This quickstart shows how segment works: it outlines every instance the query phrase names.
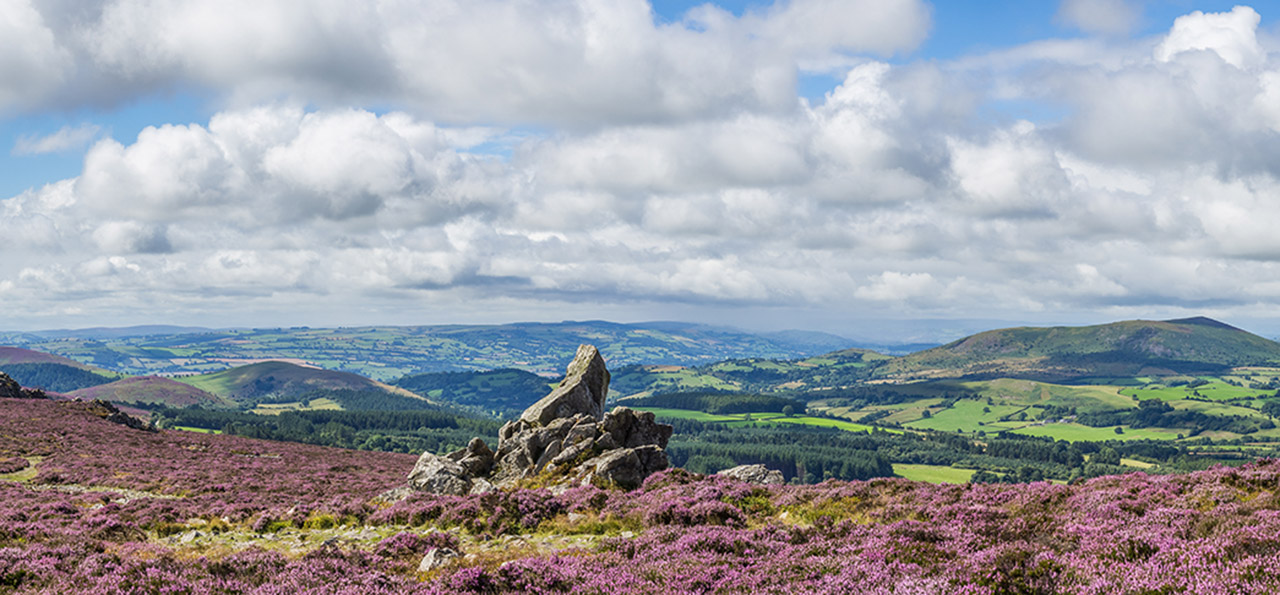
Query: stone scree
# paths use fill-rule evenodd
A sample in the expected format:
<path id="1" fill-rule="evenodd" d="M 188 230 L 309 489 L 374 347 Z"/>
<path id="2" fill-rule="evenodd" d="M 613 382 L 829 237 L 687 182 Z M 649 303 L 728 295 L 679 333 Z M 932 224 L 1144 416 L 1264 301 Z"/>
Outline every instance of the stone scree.
<path id="1" fill-rule="evenodd" d="M 665 448 L 673 430 L 673 426 L 656 423 L 653 414 L 620 407 L 606 413 L 604 409 L 610 377 L 602 357 L 593 345 L 581 345 L 568 367 L 565 379 L 548 395 L 524 411 L 518 420 L 506 423 L 500 430 L 496 452 L 477 437 L 464 448 L 444 456 L 423 453 L 408 477 L 408 490 L 457 495 L 476 493 L 517 486 L 523 480 L 536 478 L 552 489 L 562 490 L 575 485 L 617 486 L 626 489 L 637 488 L 649 474 L 668 468 L 669 463 Z"/>

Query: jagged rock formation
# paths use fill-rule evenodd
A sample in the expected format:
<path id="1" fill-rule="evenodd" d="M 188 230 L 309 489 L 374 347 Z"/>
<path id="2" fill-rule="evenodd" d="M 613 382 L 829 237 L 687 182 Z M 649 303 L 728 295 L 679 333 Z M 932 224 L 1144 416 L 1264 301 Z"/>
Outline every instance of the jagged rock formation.
<path id="1" fill-rule="evenodd" d="M 749 483 L 760 485 L 780 485 L 785 482 L 783 474 L 777 470 L 771 470 L 761 464 L 747 464 L 719 471 L 716 475 L 723 475 Z"/>
<path id="2" fill-rule="evenodd" d="M 0 372 L 0 398 L 39 399 L 44 399 L 48 397 L 43 391 L 36 389 L 29 389 L 21 387 L 19 383 L 3 372 Z"/>
<path id="3" fill-rule="evenodd" d="M 126 426 L 134 429 L 153 432 L 159 431 L 156 428 L 147 423 L 120 410 L 113 404 L 107 401 L 95 399 L 89 403 L 89 411 L 94 414 L 99 416 L 110 422 Z"/>
<path id="4" fill-rule="evenodd" d="M 459 495 L 515 486 L 525 480 L 554 487 L 591 484 L 635 488 L 650 474 L 668 467 L 669 462 L 664 450 L 673 430 L 672 426 L 656 423 L 653 414 L 619 407 L 605 414 L 604 407 L 610 378 L 603 359 L 594 346 L 581 345 L 560 386 L 525 411 L 518 420 L 506 424 L 501 428 L 496 452 L 478 438 L 473 438 L 467 447 L 444 456 L 424 452 L 409 475 L 409 490 Z"/>

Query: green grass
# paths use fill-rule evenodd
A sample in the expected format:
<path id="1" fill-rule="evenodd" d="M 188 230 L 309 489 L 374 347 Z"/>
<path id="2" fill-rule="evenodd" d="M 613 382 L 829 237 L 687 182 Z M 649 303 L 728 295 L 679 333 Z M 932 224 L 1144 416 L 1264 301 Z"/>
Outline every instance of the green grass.
<path id="1" fill-rule="evenodd" d="M 342 410 L 341 404 L 333 400 L 326 398 L 317 398 L 311 399 L 308 403 L 298 402 L 260 404 L 248 412 L 260 415 L 277 415 L 283 412 L 288 411 L 325 410 Z"/>
<path id="2" fill-rule="evenodd" d="M 703 422 L 724 422 L 741 421 L 745 419 L 742 415 L 721 415 L 711 414 L 699 411 L 661 408 L 637 407 L 634 410 L 653 412 L 656 416 L 677 419 L 681 419 L 698 421 Z"/>
<path id="3" fill-rule="evenodd" d="M 207 434 L 222 434 L 221 430 L 184 426 L 174 426 L 173 429 L 184 431 Z"/>
<path id="4" fill-rule="evenodd" d="M 967 483 L 976 471 L 971 469 L 958 469 L 946 466 L 915 464 L 893 464 L 894 473 L 909 480 L 933 483 Z"/>
<path id="5" fill-rule="evenodd" d="M 1187 400 L 1169 402 L 1169 405 L 1175 409 L 1184 410 L 1194 410 L 1208 415 L 1219 416 L 1238 416 L 1265 419 L 1269 417 L 1254 409 L 1217 402 L 1210 402 Z"/>
<path id="6" fill-rule="evenodd" d="M 928 418 L 921 418 L 905 424 L 909 427 L 917 429 L 928 429 L 946 431 L 974 432 L 991 429 L 990 425 L 999 421 L 1001 417 L 1015 413 L 1024 408 L 1016 405 L 987 405 L 985 401 L 973 400 L 962 400 L 957 402 L 949 409 L 930 409 L 932 416 Z"/>
<path id="7" fill-rule="evenodd" d="M 1178 432 L 1149 428 L 1134 429 L 1125 427 L 1122 434 L 1116 434 L 1113 427 L 1096 428 L 1072 423 L 1054 423 L 1037 426 L 1028 426 L 1012 431 L 1015 433 L 1034 436 L 1047 436 L 1057 439 L 1073 441 L 1138 440 L 1142 439 L 1165 440 L 1175 440 Z"/>
<path id="8" fill-rule="evenodd" d="M 1262 389 L 1253 389 L 1245 387 L 1235 386 L 1214 378 L 1206 384 L 1196 387 L 1180 386 L 1148 385 L 1147 387 L 1122 389 L 1120 393 L 1139 400 L 1158 399 L 1165 401 L 1174 401 L 1194 397 L 1222 401 L 1254 397 L 1275 392 Z"/>
<path id="9" fill-rule="evenodd" d="M 869 432 L 876 428 L 843 420 L 799 415 L 787 417 L 780 413 L 760 412 L 718 415 L 697 411 L 661 408 L 637 407 L 636 410 L 653 412 L 656 416 L 677 419 L 683 419 L 713 423 L 723 423 L 728 427 L 740 427 L 753 424 L 762 425 L 781 425 L 788 424 L 835 428 L 852 432 Z M 902 430 L 886 429 L 891 432 L 901 434 Z"/>
<path id="10" fill-rule="evenodd" d="M 842 420 L 805 416 L 784 417 L 778 414 L 756 414 L 760 420 L 770 423 L 804 425 L 835 428 L 852 432 L 869 432 L 873 430 L 872 426 L 864 425 Z M 890 430 L 895 433 L 901 433 L 901 430 Z M 765 417 L 770 415 L 774 417 Z"/>

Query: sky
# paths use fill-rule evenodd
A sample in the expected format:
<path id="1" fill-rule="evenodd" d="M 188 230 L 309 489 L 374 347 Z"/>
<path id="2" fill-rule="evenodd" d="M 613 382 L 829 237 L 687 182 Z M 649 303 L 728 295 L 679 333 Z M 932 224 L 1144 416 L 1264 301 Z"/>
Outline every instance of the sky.
<path id="1" fill-rule="evenodd" d="M 711 3 L 627 0 L 0 0 L 0 330 L 150 324 L 275 327 L 581 320 L 683 320 L 759 330 L 810 329 L 869 339 L 935 340 L 950 332 L 1010 324 L 1079 324 L 1206 315 L 1273 337 L 1280 332 L 1280 2 L 1241 4 L 1179 0 L 928 2 L 917 0 L 792 0 Z"/>

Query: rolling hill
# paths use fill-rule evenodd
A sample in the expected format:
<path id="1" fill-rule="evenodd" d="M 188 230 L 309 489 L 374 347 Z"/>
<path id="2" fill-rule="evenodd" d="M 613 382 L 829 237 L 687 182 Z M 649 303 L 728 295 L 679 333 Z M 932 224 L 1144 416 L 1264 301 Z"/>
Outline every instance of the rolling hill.
<path id="1" fill-rule="evenodd" d="M 24 387 L 37 388 L 54 392 L 63 393 L 111 382 L 119 378 L 118 374 L 90 366 L 62 356 L 16 347 L 0 347 L 0 370 L 6 373 Z"/>
<path id="2" fill-rule="evenodd" d="M 420 408 L 431 401 L 408 390 L 392 386 L 351 373 L 320 369 L 279 361 L 267 361 L 201 375 L 178 378 L 178 381 L 236 403 L 280 402 L 294 399 L 351 395 L 378 395 L 405 402 L 405 408 Z"/>
<path id="3" fill-rule="evenodd" d="M 99 399 L 119 403 L 154 405 L 161 405 L 178 408 L 196 405 L 205 406 L 225 406 L 229 402 L 217 396 L 188 384 L 165 378 L 150 376 L 143 377 L 131 377 L 100 385 L 80 389 L 70 392 L 67 396 L 88 400 Z"/>
<path id="4" fill-rule="evenodd" d="M 1036 328 L 1024 327 L 987 331 L 951 343 L 884 362 L 871 371 L 871 378 L 896 382 L 949 378 L 986 379 L 1003 377 L 1063 382 L 1075 382 L 1101 378 L 1221 373 L 1233 367 L 1280 364 L 1280 344 L 1209 318 L 1197 317 L 1165 321 L 1133 320 L 1093 326 Z"/>

